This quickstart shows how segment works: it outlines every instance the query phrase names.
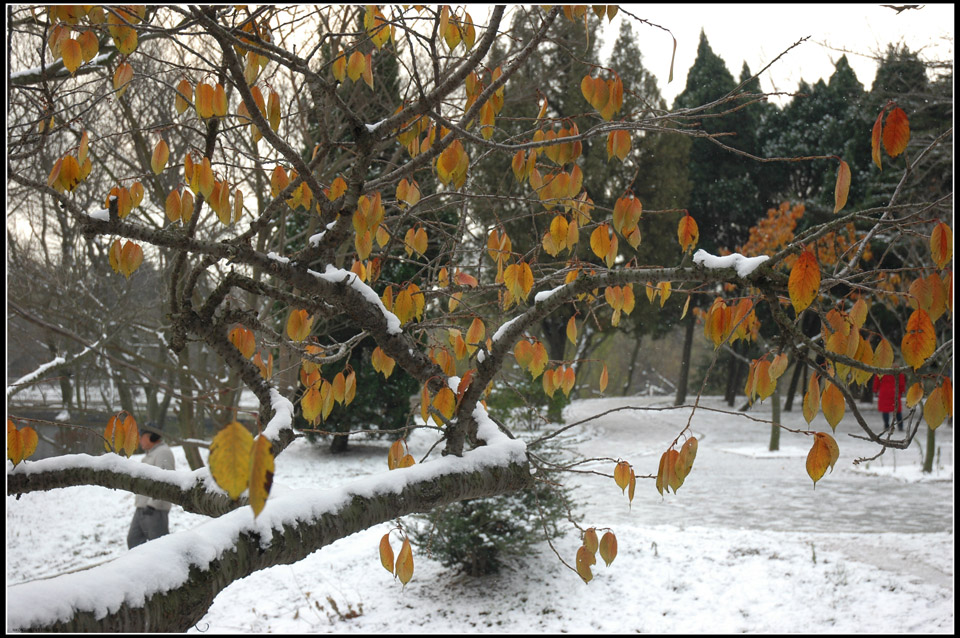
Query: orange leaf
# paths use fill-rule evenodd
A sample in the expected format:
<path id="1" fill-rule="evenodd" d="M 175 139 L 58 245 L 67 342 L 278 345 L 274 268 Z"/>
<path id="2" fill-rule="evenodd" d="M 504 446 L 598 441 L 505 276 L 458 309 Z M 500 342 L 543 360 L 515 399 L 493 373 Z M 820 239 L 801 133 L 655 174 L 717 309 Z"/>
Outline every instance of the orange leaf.
<path id="1" fill-rule="evenodd" d="M 695 247 L 698 241 L 699 237 L 698 227 L 694 219 L 688 213 L 680 219 L 678 226 L 678 238 L 681 248 L 684 252 Z"/>
<path id="2" fill-rule="evenodd" d="M 630 481 L 630 472 L 631 468 L 630 464 L 625 461 L 619 461 L 616 466 L 614 472 L 614 478 L 616 483 L 624 492 Z"/>
<path id="3" fill-rule="evenodd" d="M 448 420 L 453 417 L 456 406 L 456 397 L 453 392 L 449 387 L 443 387 L 434 398 L 432 404 L 442 416 Z M 439 426 L 443 426 L 443 421 L 435 415 L 433 415 L 434 422 Z"/>
<path id="4" fill-rule="evenodd" d="M 577 335 L 577 330 L 575 318 L 575 315 L 571 316 L 567 323 L 566 328 L 566 335 L 568 339 L 572 344 L 576 345 Z"/>
<path id="5" fill-rule="evenodd" d="M 680 487 L 691 470 L 697 453 L 698 445 L 698 440 L 694 437 L 690 437 L 681 447 L 681 449 L 676 459 L 674 468 L 677 478 L 677 488 Z"/>
<path id="6" fill-rule="evenodd" d="M 177 190 L 173 190 L 168 196 L 165 203 L 165 212 L 168 219 L 172 222 L 178 221 L 181 217 L 182 211 L 180 194 Z"/>
<path id="7" fill-rule="evenodd" d="M 599 384 L 601 393 L 605 392 L 609 380 L 607 366 L 604 361 L 603 367 L 601 372 Z"/>
<path id="8" fill-rule="evenodd" d="M 253 445 L 251 464 L 251 474 L 249 486 L 249 498 L 255 519 L 263 509 L 270 492 L 275 469 L 273 456 L 271 452 L 271 442 L 261 434 L 256 439 Z"/>
<path id="9" fill-rule="evenodd" d="M 596 562 L 594 553 L 589 551 L 589 549 L 585 546 L 581 546 L 578 550 L 576 556 L 576 569 L 578 573 L 584 581 L 586 583 L 593 579 L 592 573 L 590 567 Z"/>
<path id="10" fill-rule="evenodd" d="M 845 161 L 841 160 L 838 169 L 835 190 L 835 205 L 834 214 L 838 212 L 845 206 L 849 192 L 851 181 L 851 172 L 849 166 Z"/>
<path id="11" fill-rule="evenodd" d="M 583 532 L 583 545 L 592 553 L 596 553 L 599 544 L 596 529 L 592 527 Z"/>
<path id="12" fill-rule="evenodd" d="M 932 258 L 938 269 L 942 269 L 949 263 L 952 258 L 952 229 L 946 224 L 942 222 L 936 226 L 931 234 L 930 243 L 930 249 Z"/>
<path id="13" fill-rule="evenodd" d="M 910 138 L 910 128 L 908 119 L 906 114 L 901 108 L 896 107 L 888 114 L 883 131 L 883 144 L 886 151 L 890 157 L 896 157 L 902 153 L 906 148 Z"/>
<path id="14" fill-rule="evenodd" d="M 835 440 L 829 434 L 817 432 L 812 446 L 806 461 L 806 467 L 808 474 L 812 479 L 815 485 L 817 481 L 821 479 L 828 467 L 832 470 L 839 456 L 839 449 Z"/>
<path id="15" fill-rule="evenodd" d="M 21 462 L 24 456 L 23 451 L 23 442 L 18 430 L 12 421 L 8 418 L 7 423 L 7 446 L 8 458 L 15 466 Z"/>
<path id="16" fill-rule="evenodd" d="M 617 555 L 617 541 L 615 535 L 610 530 L 604 534 L 599 543 L 599 552 L 605 563 L 608 567 L 613 562 Z"/>
<path id="17" fill-rule="evenodd" d="M 901 343 L 901 350 L 905 362 L 916 370 L 933 354 L 936 348 L 936 332 L 928 314 L 923 309 L 917 309 L 911 315 L 907 322 L 906 331 Z"/>
<path id="18" fill-rule="evenodd" d="M 817 296 L 821 279 L 819 266 L 812 250 L 804 250 L 794 264 L 789 277 L 788 284 L 789 295 L 795 311 L 798 315 L 812 303 Z"/>
<path id="19" fill-rule="evenodd" d="M 679 478 L 676 474 L 676 464 L 680 454 L 677 450 L 669 449 L 661 457 L 660 464 L 656 480 L 656 487 L 662 496 L 665 489 L 669 492 L 669 488 L 673 487 L 675 494 L 679 484 Z"/>

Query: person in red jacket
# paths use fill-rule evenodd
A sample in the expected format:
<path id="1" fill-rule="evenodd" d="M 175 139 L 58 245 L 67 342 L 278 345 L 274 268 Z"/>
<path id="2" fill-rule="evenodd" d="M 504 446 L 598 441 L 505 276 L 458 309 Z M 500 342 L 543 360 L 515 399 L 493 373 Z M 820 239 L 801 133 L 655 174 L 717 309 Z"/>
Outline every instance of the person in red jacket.
<path id="1" fill-rule="evenodd" d="M 904 373 L 896 375 L 875 376 L 873 382 L 873 390 L 878 396 L 878 408 L 882 415 L 885 431 L 892 428 L 890 424 L 890 416 L 895 410 L 898 429 L 903 430 L 901 398 L 905 392 L 906 379 Z"/>

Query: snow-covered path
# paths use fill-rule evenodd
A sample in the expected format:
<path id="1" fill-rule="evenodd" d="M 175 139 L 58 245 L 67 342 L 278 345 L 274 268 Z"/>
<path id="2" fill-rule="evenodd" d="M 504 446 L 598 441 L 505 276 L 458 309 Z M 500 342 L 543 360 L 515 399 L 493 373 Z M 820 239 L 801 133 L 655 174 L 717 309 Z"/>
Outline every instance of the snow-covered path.
<path id="1" fill-rule="evenodd" d="M 193 632 L 309 632 L 454 633 L 471 632 L 631 632 L 714 633 L 720 632 L 887 633 L 954 632 L 953 429 L 943 425 L 936 433 L 941 458 L 933 477 L 920 477 L 918 448 L 885 454 L 864 469 L 853 469 L 851 459 L 877 453 L 871 444 L 849 438 L 850 425 L 838 427 L 839 462 L 814 488 L 804 468 L 810 438 L 783 432 L 780 454 L 766 453 L 769 425 L 715 412 L 697 412 L 691 426 L 700 443 L 696 462 L 679 493 L 661 498 L 650 479 L 639 480 L 632 509 L 612 478 L 581 474 L 572 478 L 584 525 L 614 528 L 620 551 L 612 566 L 595 565 L 593 580 L 586 586 L 545 546 L 504 574 L 474 580 L 453 574 L 429 556 L 426 548 L 414 547 L 415 575 L 404 590 L 378 563 L 377 544 L 387 524 L 345 538 L 293 565 L 265 569 L 226 588 Z M 7 585 L 54 574 L 123 555 L 134 496 L 101 488 L 70 488 L 7 499 Z M 587 457 L 621 457 L 633 463 L 639 474 L 655 473 L 660 454 L 684 426 L 690 411 L 622 411 L 569 430 L 579 452 Z M 278 460 L 273 493 L 308 486 L 332 486 L 386 466 L 387 441 L 357 442 L 349 454 L 333 459 L 324 448 L 295 442 Z M 566 412 L 567 423 L 616 407 L 666 405 L 663 398 L 577 400 Z M 572 563 L 580 541 L 574 529 L 553 544 L 567 562 Z M 171 514 L 171 531 L 190 529 L 202 519 L 176 508 Z M 410 441 L 417 459 L 430 444 L 423 432 Z M 800 428 L 800 413 L 784 413 L 785 425 Z M 750 410 L 752 416 L 769 419 L 769 405 Z M 612 474 L 613 462 L 596 462 L 592 468 Z M 703 405 L 725 409 L 721 399 L 707 398 Z M 186 467 L 182 450 L 175 448 L 179 467 Z M 829 429 L 819 416 L 814 429 Z"/>

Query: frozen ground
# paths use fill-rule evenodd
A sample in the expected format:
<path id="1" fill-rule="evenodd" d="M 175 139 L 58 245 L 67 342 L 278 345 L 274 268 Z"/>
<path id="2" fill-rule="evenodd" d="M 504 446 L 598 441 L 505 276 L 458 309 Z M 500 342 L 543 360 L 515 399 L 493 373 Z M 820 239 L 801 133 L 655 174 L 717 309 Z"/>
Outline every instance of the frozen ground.
<path id="1" fill-rule="evenodd" d="M 381 633 L 536 632 L 659 632 L 692 633 L 743 632 L 859 633 L 954 632 L 954 533 L 953 428 L 945 425 L 937 431 L 938 462 L 933 475 L 921 475 L 919 445 L 853 467 L 854 458 L 874 456 L 876 447 L 851 437 L 853 424 L 841 423 L 836 435 L 840 450 L 839 463 L 814 488 L 804 469 L 810 437 L 783 432 L 780 452 L 767 452 L 769 425 L 702 409 L 690 424 L 700 443 L 697 459 L 679 494 L 661 498 L 650 479 L 639 480 L 632 510 L 612 479 L 583 473 L 572 478 L 585 526 L 611 527 L 619 538 L 619 555 L 611 567 L 594 566 L 594 580 L 587 586 L 545 546 L 501 576 L 473 579 L 453 574 L 415 546 L 415 577 L 404 590 L 378 565 L 377 542 L 390 525 L 385 524 L 341 540 L 294 565 L 270 568 L 237 582 L 221 593 L 193 632 L 377 632 Z M 131 494 L 93 487 L 7 497 L 7 585 L 86 567 L 122 554 L 134 500 Z M 660 455 L 686 423 L 690 410 L 639 410 L 623 408 L 666 406 L 664 398 L 578 400 L 565 413 L 568 424 L 595 413 L 614 411 L 569 431 L 568 443 L 585 457 L 620 457 L 632 462 L 639 475 L 655 474 Z M 385 465 L 388 441 L 358 442 L 347 456 L 332 458 L 325 449 L 297 442 L 278 459 L 274 490 L 335 485 Z M 573 529 L 553 544 L 571 564 L 580 540 Z M 173 532 L 193 527 L 201 518 L 175 508 L 170 517 Z M 415 436 L 411 448 L 422 455 L 430 443 L 425 436 Z M 785 412 L 786 426 L 801 428 L 802 416 Z M 597 461 L 587 467 L 612 473 L 612 461 Z M 750 410 L 753 417 L 769 418 L 769 405 Z M 721 401 L 708 397 L 705 407 L 727 409 Z M 181 449 L 175 449 L 179 467 L 187 467 Z M 821 415 L 813 428 L 828 429 Z"/>

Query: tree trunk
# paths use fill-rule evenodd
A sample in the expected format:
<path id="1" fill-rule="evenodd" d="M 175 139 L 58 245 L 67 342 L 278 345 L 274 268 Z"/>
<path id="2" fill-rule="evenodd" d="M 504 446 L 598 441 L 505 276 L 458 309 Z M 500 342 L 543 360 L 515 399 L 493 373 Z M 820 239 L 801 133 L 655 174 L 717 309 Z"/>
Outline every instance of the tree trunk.
<path id="1" fill-rule="evenodd" d="M 803 361 L 799 360 L 794 363 L 794 367 L 784 407 L 784 411 L 792 411 L 793 400 L 797 389 L 801 373 L 801 368 L 805 368 Z"/>
<path id="2" fill-rule="evenodd" d="M 771 433 L 769 445 L 769 451 L 775 451 L 779 450 L 781 414 L 780 403 L 780 394 L 779 389 L 775 389 L 772 396 L 772 419 L 773 423 L 771 427 Z"/>
<path id="3" fill-rule="evenodd" d="M 621 396 L 627 396 L 631 386 L 636 367 L 637 358 L 642 340 L 642 337 L 638 337 L 634 343 L 633 351 L 630 358 L 626 379 L 621 392 Z"/>
<path id="4" fill-rule="evenodd" d="M 348 448 L 348 434 L 337 434 L 333 436 L 330 445 L 330 453 L 337 454 L 346 452 Z"/>
<path id="5" fill-rule="evenodd" d="M 935 430 L 927 427 L 926 447 L 922 471 L 925 473 L 932 473 L 935 447 Z"/>
<path id="6" fill-rule="evenodd" d="M 198 430 L 197 418 L 193 393 L 192 379 L 190 369 L 190 348 L 186 347 L 180 352 L 179 364 L 180 408 L 178 414 L 178 421 L 181 439 L 199 438 L 197 434 Z M 184 443 L 183 447 L 190 469 L 195 470 L 205 466 L 196 445 Z"/>
<path id="7" fill-rule="evenodd" d="M 691 312 L 687 319 L 682 354 L 682 358 L 680 370 L 680 374 L 677 385 L 677 391 L 675 399 L 675 405 L 681 405 L 686 401 L 692 346 L 695 324 L 693 313 Z"/>
<path id="8" fill-rule="evenodd" d="M 728 406 L 733 407 L 736 396 L 736 381 L 737 373 L 739 370 L 739 360 L 731 354 L 728 363 L 726 379 L 725 400 Z"/>

